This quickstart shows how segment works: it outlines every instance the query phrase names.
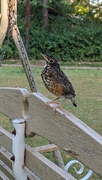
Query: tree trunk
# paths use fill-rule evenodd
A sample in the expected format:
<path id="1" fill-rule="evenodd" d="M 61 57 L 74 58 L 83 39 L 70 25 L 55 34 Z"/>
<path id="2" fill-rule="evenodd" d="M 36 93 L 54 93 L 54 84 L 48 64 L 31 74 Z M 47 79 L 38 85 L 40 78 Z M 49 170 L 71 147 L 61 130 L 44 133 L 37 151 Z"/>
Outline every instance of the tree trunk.
<path id="1" fill-rule="evenodd" d="M 27 0 L 26 3 L 26 49 L 28 55 L 29 53 L 29 33 L 30 19 L 30 0 Z"/>
<path id="2" fill-rule="evenodd" d="M 46 29 L 48 26 L 48 10 L 47 6 L 48 0 L 43 0 L 43 25 Z"/>
<path id="3" fill-rule="evenodd" d="M 86 0 L 87 7 L 89 7 L 89 0 Z"/>
<path id="4" fill-rule="evenodd" d="M 70 3 L 74 3 L 74 0 L 70 0 Z"/>

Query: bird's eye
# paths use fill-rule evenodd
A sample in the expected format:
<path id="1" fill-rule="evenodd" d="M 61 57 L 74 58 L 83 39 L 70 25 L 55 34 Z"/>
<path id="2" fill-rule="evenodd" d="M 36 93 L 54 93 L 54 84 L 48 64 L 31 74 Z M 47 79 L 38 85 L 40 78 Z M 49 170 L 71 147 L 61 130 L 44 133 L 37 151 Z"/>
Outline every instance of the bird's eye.
<path id="1" fill-rule="evenodd" d="M 54 60 L 50 59 L 49 58 L 50 62 L 50 63 L 54 63 Z"/>

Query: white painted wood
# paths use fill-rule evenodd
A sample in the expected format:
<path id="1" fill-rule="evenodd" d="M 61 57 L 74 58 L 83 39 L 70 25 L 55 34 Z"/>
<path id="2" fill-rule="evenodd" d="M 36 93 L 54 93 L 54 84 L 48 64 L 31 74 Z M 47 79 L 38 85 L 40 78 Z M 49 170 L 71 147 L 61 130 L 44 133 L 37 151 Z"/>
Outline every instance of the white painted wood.
<path id="1" fill-rule="evenodd" d="M 12 119 L 18 118 L 22 118 L 26 119 L 28 115 L 28 103 L 27 98 L 29 94 L 29 93 L 26 89 L 22 88 L 16 88 L 0 87 L 0 112 L 4 113 L 6 115 Z"/>
<path id="2" fill-rule="evenodd" d="M 13 171 L 15 179 L 16 180 L 27 180 L 27 177 L 24 164 L 25 148 L 25 120 L 23 119 L 17 119 L 13 120 L 13 126 L 16 134 L 13 134 L 12 145 L 12 152 L 14 156 L 14 160 L 12 164 L 13 164 Z"/>
<path id="3" fill-rule="evenodd" d="M 97 133 L 80 120 L 72 114 L 65 110 L 57 109 L 55 115 L 53 115 L 52 108 L 53 107 L 52 103 L 48 109 L 45 108 L 45 103 L 49 101 L 49 99 L 48 99 L 41 94 L 39 93 L 32 93 L 29 97 L 28 102 L 29 100 L 29 117 L 27 121 L 26 133 L 29 134 L 32 132 L 35 132 L 49 140 L 51 142 L 57 145 L 58 147 L 68 149 L 73 152 L 73 155 L 80 161 L 91 169 L 98 174 L 102 176 L 102 137 Z"/>

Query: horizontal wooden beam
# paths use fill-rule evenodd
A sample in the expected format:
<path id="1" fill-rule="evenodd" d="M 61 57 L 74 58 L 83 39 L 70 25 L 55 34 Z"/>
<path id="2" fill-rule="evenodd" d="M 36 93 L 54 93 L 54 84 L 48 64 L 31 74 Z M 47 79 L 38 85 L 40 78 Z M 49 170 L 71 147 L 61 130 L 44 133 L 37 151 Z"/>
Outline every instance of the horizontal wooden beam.
<path id="1" fill-rule="evenodd" d="M 33 150 L 38 152 L 41 153 L 48 152 L 55 151 L 59 149 L 59 147 L 53 144 L 49 144 L 47 145 L 41 146 L 33 148 Z"/>
<path id="2" fill-rule="evenodd" d="M 76 158 L 98 174 L 102 176 L 102 137 L 97 133 L 80 120 L 71 113 L 63 109 L 57 109 L 55 114 L 54 116 L 52 110 L 54 106 L 53 103 L 52 105 L 51 103 L 47 110 L 45 107 L 45 103 L 49 101 L 46 97 L 39 93 L 31 93 L 28 99 L 29 105 L 29 116 L 27 121 L 26 132 L 28 134 L 34 132 L 44 137 L 54 144 L 63 149 L 67 149 L 75 155 L 75 159 Z"/>

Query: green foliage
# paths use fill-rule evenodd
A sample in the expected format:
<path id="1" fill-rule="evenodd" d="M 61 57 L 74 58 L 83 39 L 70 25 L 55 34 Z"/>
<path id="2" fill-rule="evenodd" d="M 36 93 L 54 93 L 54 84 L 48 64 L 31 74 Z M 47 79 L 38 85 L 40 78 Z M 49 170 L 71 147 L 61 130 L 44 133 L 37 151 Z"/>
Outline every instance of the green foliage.
<path id="1" fill-rule="evenodd" d="M 87 13 L 88 12 L 88 8 L 81 5 L 80 6 L 76 6 L 75 8 L 75 12 L 79 14 L 79 15 L 83 15 Z"/>
<path id="2" fill-rule="evenodd" d="M 39 59 L 41 58 L 40 54 L 41 52 L 46 53 L 54 57 L 59 60 L 66 61 L 102 61 L 102 41 L 101 43 L 102 35 L 102 24 L 100 16 L 101 12 L 102 11 L 97 11 L 97 8 L 93 7 L 88 8 L 82 3 L 76 2 L 73 4 L 71 4 L 66 1 L 61 0 L 59 1 L 55 1 L 53 0 L 49 1 L 49 2 L 47 6 L 49 10 L 49 25 L 47 29 L 44 29 L 43 25 L 42 10 L 43 6 L 41 0 L 37 1 L 31 0 L 31 5 L 30 28 L 30 32 L 29 53 L 29 57 L 32 59 Z M 26 1 L 18 1 L 18 23 L 22 38 L 23 38 L 24 43 L 25 45 L 25 15 Z M 7 49 L 6 58 L 9 58 L 18 56 L 18 54 L 14 44 L 13 45 L 13 41 L 11 41 L 9 46 Z"/>

